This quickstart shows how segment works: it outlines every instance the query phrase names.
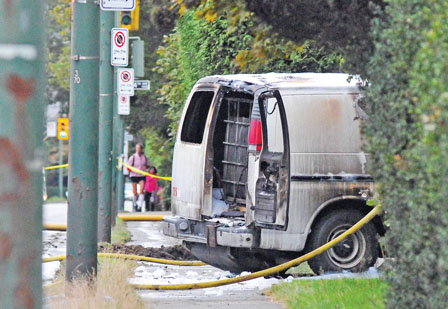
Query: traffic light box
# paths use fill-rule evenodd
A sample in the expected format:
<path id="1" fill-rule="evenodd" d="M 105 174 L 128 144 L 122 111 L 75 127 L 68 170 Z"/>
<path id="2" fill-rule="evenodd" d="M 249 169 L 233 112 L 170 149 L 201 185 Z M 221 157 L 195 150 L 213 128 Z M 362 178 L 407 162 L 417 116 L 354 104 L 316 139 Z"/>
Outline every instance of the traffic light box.
<path id="1" fill-rule="evenodd" d="M 121 11 L 120 18 L 121 28 L 125 28 L 129 30 L 135 30 L 135 31 L 139 30 L 139 20 L 140 4 L 140 0 L 137 0 L 136 3 L 135 9 L 132 11 Z"/>
<path id="2" fill-rule="evenodd" d="M 69 138 L 69 118 L 58 118 L 58 125 L 57 138 L 60 140 L 68 140 Z"/>

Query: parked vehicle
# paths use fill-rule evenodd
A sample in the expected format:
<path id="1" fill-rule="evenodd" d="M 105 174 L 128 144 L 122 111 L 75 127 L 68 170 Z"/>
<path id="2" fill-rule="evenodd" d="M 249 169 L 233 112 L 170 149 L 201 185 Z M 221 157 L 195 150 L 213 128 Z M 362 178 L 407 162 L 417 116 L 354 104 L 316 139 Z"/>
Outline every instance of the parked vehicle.
<path id="1" fill-rule="evenodd" d="M 254 271 L 278 264 L 312 250 L 340 235 L 372 209 L 365 203 L 374 190 L 374 180 L 365 172 L 368 155 L 363 152 L 359 124 L 366 116 L 361 106 L 362 98 L 358 85 L 360 79 L 344 74 L 318 74 L 314 73 L 284 74 L 269 73 L 258 75 L 237 75 L 204 77 L 196 83 L 187 101 L 181 120 L 174 150 L 172 192 L 172 216 L 164 218 L 164 233 L 183 240 L 194 255 L 209 264 L 232 271 Z M 385 232 L 382 223 L 378 218 L 341 243 L 308 262 L 315 273 L 344 270 L 361 271 L 373 264 L 380 253 L 377 236 Z"/>

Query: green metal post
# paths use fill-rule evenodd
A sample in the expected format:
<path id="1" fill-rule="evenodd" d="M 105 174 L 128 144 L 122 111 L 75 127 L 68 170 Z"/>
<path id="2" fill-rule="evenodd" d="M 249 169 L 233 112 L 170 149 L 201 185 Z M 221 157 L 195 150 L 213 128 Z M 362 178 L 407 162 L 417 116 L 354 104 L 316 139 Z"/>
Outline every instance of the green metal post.
<path id="1" fill-rule="evenodd" d="M 58 181 L 59 193 L 59 197 L 64 197 L 63 192 L 63 168 L 59 168 L 58 171 Z M 59 140 L 59 159 L 58 164 L 61 165 L 63 164 L 63 141 L 61 140 Z"/>
<path id="2" fill-rule="evenodd" d="M 42 169 L 45 152 L 42 145 L 44 116 L 43 112 L 45 72 L 44 67 L 44 1 L 40 0 L 29 1 L 25 0 L 0 1 L 0 176 L 0 308 L 42 308 L 41 250 L 42 242 L 41 232 L 42 224 Z"/>
<path id="3" fill-rule="evenodd" d="M 114 219 L 118 211 L 124 209 L 124 178 L 122 170 L 117 170 L 118 162 L 117 157 L 121 155 L 123 151 L 124 137 L 124 121 L 123 116 L 118 115 L 118 96 L 115 90 L 113 107 L 114 111 L 113 122 L 113 160 L 114 180 L 114 194 L 113 192 L 115 206 L 113 210 L 113 217 Z M 114 21 L 116 27 L 119 27 L 120 23 L 120 12 L 115 12 L 115 16 Z M 116 90 L 116 70 L 114 70 L 114 84 Z"/>
<path id="4" fill-rule="evenodd" d="M 124 210 L 124 177 L 123 170 L 119 170 L 117 174 L 117 208 L 120 212 Z M 118 133 L 117 131 L 118 137 L 118 142 L 120 155 L 124 154 L 123 153 L 124 143 L 124 121 L 123 116 L 120 116 L 120 120 L 118 124 Z M 122 156 L 121 160 L 124 160 L 123 156 Z"/>
<path id="5" fill-rule="evenodd" d="M 111 53 L 111 30 L 114 25 L 114 13 L 110 11 L 101 11 L 100 16 L 100 101 L 99 110 L 100 108 L 99 119 L 99 150 L 98 197 L 98 241 L 111 243 L 111 217 L 112 195 L 112 126 L 113 122 L 114 70 L 110 63 Z"/>
<path id="6" fill-rule="evenodd" d="M 69 172 L 68 197 L 67 255 L 66 266 L 66 280 L 72 280 L 75 276 L 96 273 L 97 267 L 97 245 L 98 183 L 98 153 L 99 81 L 99 7 L 96 0 L 73 0 L 72 6 L 71 71 L 70 108 Z"/>

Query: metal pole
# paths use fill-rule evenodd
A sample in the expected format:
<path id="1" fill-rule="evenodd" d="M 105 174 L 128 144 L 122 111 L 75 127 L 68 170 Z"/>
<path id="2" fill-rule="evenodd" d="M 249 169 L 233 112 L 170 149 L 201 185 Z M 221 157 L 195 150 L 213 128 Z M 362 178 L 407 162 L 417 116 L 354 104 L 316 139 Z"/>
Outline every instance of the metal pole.
<path id="1" fill-rule="evenodd" d="M 58 181 L 59 193 L 59 197 L 64 197 L 63 190 L 63 170 L 64 169 L 60 168 L 58 170 Z M 61 165 L 63 164 L 63 141 L 61 140 L 59 140 L 59 159 L 58 164 Z"/>
<path id="2" fill-rule="evenodd" d="M 111 243 L 111 215 L 112 193 L 112 128 L 113 120 L 114 72 L 113 68 L 110 64 L 111 52 L 111 30 L 114 24 L 114 13 L 110 11 L 101 11 L 100 17 L 100 86 L 99 141 L 99 146 L 98 201 L 98 241 L 107 242 Z"/>
<path id="3" fill-rule="evenodd" d="M 117 174 L 117 208 L 120 212 L 124 210 L 124 179 L 123 170 L 119 170 Z M 118 133 L 117 131 L 118 136 L 119 154 L 121 155 L 123 154 L 124 142 L 124 121 L 123 116 L 120 116 L 120 120 L 118 124 Z M 121 156 L 121 159 L 124 160 L 124 156 Z"/>
<path id="4" fill-rule="evenodd" d="M 45 151 L 42 146 L 44 115 L 43 116 L 45 75 L 44 64 L 44 1 L 40 0 L 29 1 L 24 0 L 0 1 L 0 176 L 0 308 L 42 308 L 41 250 L 42 242 L 41 232 L 42 224 L 42 169 Z"/>
<path id="5" fill-rule="evenodd" d="M 117 214 L 118 210 L 123 210 L 124 206 L 124 178 L 122 170 L 117 170 L 118 162 L 117 157 L 121 155 L 123 151 L 124 127 L 124 121 L 122 116 L 118 115 L 118 96 L 115 90 L 113 107 L 114 111 L 113 120 L 113 167 L 112 165 L 114 176 L 114 189 L 113 198 L 114 196 L 113 218 L 115 218 Z M 120 12 L 115 12 L 114 22 L 116 27 L 119 27 L 120 23 Z M 116 68 L 114 71 L 114 86 L 116 91 Z M 115 221 L 113 219 L 113 224 Z"/>
<path id="6" fill-rule="evenodd" d="M 98 121 L 99 83 L 99 8 L 97 0 L 72 0 L 71 73 L 70 106 L 70 125 L 69 180 L 67 244 L 66 280 L 70 280 L 77 276 L 96 273 L 97 267 L 97 234 L 98 192 L 97 188 L 98 176 Z"/>

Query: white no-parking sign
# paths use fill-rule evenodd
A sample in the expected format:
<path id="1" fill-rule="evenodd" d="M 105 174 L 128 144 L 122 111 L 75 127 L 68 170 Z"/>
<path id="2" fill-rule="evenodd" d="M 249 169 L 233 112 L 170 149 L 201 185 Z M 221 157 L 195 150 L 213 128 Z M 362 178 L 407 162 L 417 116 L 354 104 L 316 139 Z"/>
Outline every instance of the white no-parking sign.
<path id="1" fill-rule="evenodd" d="M 111 66 L 128 66 L 129 50 L 129 33 L 128 29 L 122 28 L 113 28 L 111 31 Z"/>
<path id="2" fill-rule="evenodd" d="M 121 68 L 117 70 L 117 89 L 118 95 L 124 95 L 133 96 L 134 94 L 134 69 L 130 68 Z"/>
<path id="3" fill-rule="evenodd" d="M 118 114 L 121 115 L 129 115 L 130 113 L 130 96 L 124 95 L 119 95 L 118 98 Z"/>

